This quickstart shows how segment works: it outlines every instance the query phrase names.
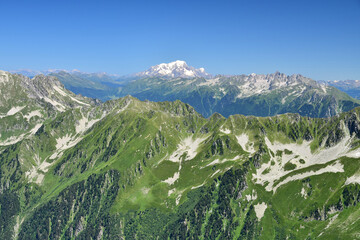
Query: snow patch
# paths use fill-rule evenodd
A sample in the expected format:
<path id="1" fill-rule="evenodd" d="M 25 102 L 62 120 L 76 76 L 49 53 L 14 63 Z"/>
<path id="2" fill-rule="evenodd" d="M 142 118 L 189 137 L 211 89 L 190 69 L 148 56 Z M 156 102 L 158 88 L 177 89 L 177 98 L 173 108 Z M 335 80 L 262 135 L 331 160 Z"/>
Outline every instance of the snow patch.
<path id="1" fill-rule="evenodd" d="M 226 134 L 230 134 L 231 132 L 229 129 L 225 128 L 223 129 L 222 127 L 220 130 L 221 132 Z"/>
<path id="2" fill-rule="evenodd" d="M 176 196 L 175 202 L 177 206 L 179 204 L 182 194 L 184 191 L 185 190 L 178 191 L 177 192 L 175 188 L 168 191 L 168 196 L 169 196 L 175 193 L 176 191 L 178 194 L 178 196 Z"/>
<path id="3" fill-rule="evenodd" d="M 253 178 L 256 179 L 256 183 L 263 185 L 268 184 L 265 188 L 267 191 L 276 190 L 276 188 L 289 181 L 300 179 L 307 176 L 318 175 L 325 172 L 338 172 L 343 171 L 343 166 L 339 163 L 334 166 L 328 166 L 316 172 L 309 172 L 304 175 L 296 175 L 286 179 L 275 188 L 273 188 L 275 181 L 288 174 L 290 172 L 284 170 L 285 164 L 289 162 L 296 163 L 301 159 L 304 160 L 304 164 L 296 164 L 296 170 L 308 167 L 317 164 L 324 164 L 337 159 L 343 156 L 348 156 L 349 146 L 351 140 L 350 136 L 345 136 L 338 144 L 330 148 L 322 149 L 318 152 L 312 153 L 310 147 L 310 142 L 304 141 L 300 144 L 294 143 L 284 144 L 277 142 L 271 143 L 269 139 L 265 137 L 265 142 L 269 150 L 270 150 L 275 154 L 279 151 L 283 152 L 281 156 L 272 157 L 268 163 L 264 164 L 253 174 Z M 284 154 L 286 149 L 291 154 Z M 261 174 L 267 169 L 268 174 Z"/>
<path id="4" fill-rule="evenodd" d="M 180 200 L 182 196 L 183 191 L 181 191 L 177 197 L 175 203 L 176 201 L 176 205 L 179 205 L 180 201 Z"/>
<path id="5" fill-rule="evenodd" d="M 330 225 L 334 224 L 333 223 L 337 218 L 339 214 L 334 215 L 332 218 L 331 218 L 329 222 L 325 228 L 326 229 L 327 229 L 331 226 Z"/>
<path id="6" fill-rule="evenodd" d="M 64 136 L 60 138 L 56 139 L 57 143 L 56 146 L 56 150 L 50 157 L 50 159 L 55 159 L 61 156 L 63 151 L 72 147 L 82 140 L 82 137 L 73 137 L 67 134 L 67 135 Z"/>
<path id="7" fill-rule="evenodd" d="M 74 101 L 82 105 L 89 106 L 91 105 L 80 101 L 73 97 L 69 95 L 70 98 Z"/>
<path id="8" fill-rule="evenodd" d="M 216 174 L 220 172 L 220 169 L 219 169 L 213 173 L 210 177 L 211 178 L 215 176 Z"/>
<path id="9" fill-rule="evenodd" d="M 206 167 L 213 166 L 211 165 L 219 164 L 229 161 L 235 161 L 240 159 L 241 158 L 240 154 L 239 156 L 235 156 L 234 158 L 230 159 L 225 159 L 219 160 L 221 159 L 216 159 L 205 166 Z M 205 167 L 201 167 L 200 169 L 204 168 Z"/>
<path id="10" fill-rule="evenodd" d="M 170 189 L 168 192 L 168 196 L 169 196 L 174 193 L 176 189 L 174 188 L 175 189 Z"/>
<path id="11" fill-rule="evenodd" d="M 34 182 L 40 185 L 42 182 L 44 178 L 44 174 L 40 173 L 38 173 L 38 168 L 34 167 L 33 168 L 25 173 L 25 176 L 30 180 L 28 181 Z"/>
<path id="12" fill-rule="evenodd" d="M 203 186 L 205 184 L 203 183 L 197 186 L 191 187 L 191 190 L 196 189 Z"/>
<path id="13" fill-rule="evenodd" d="M 320 175 L 324 173 L 333 173 L 344 172 L 343 165 L 338 161 L 331 165 L 329 165 L 317 171 L 311 171 L 299 174 L 296 174 L 288 177 L 284 180 L 275 186 L 273 187 L 274 193 L 276 192 L 277 188 L 291 181 L 293 181 L 303 179 L 312 176 L 316 175 Z M 266 190 L 269 191 L 269 190 L 266 186 Z"/>
<path id="14" fill-rule="evenodd" d="M 19 214 L 16 218 L 16 224 L 14 226 L 13 239 L 17 239 L 18 237 L 19 232 L 20 228 L 20 227 L 22 224 L 25 218 L 24 216 L 20 221 L 20 217 Z"/>
<path id="15" fill-rule="evenodd" d="M 29 137 L 35 134 L 42 125 L 43 124 L 37 124 L 36 126 L 27 133 L 22 134 L 18 136 L 13 136 L 5 140 L 0 142 L 0 146 L 5 146 L 12 145 L 22 140 L 28 135 L 28 137 Z"/>
<path id="16" fill-rule="evenodd" d="M 65 106 L 47 97 L 42 98 L 47 102 L 54 106 L 57 110 L 62 112 L 66 110 Z"/>
<path id="17" fill-rule="evenodd" d="M 49 170 L 48 169 L 52 164 L 45 161 L 44 160 L 41 164 L 40 162 L 41 160 L 39 156 L 37 155 L 35 155 L 36 164 L 38 165 L 34 166 L 29 170 L 25 173 L 25 175 L 29 180 L 30 181 L 34 182 L 40 185 L 43 181 L 44 177 L 44 174 L 43 173 L 39 173 L 39 171 L 41 171 L 45 173 Z"/>
<path id="18" fill-rule="evenodd" d="M 57 143 L 56 146 L 57 150 L 61 150 L 65 149 L 64 147 L 68 145 L 68 143 L 72 140 L 71 136 L 69 136 L 68 134 L 60 138 L 56 139 Z"/>
<path id="19" fill-rule="evenodd" d="M 39 171 L 40 170 L 44 172 L 47 172 L 49 167 L 52 165 L 52 164 L 46 161 L 44 161 L 39 165 L 38 169 L 39 167 Z"/>
<path id="20" fill-rule="evenodd" d="M 13 107 L 4 115 L 0 115 L 0 119 L 5 117 L 14 115 L 26 107 L 24 106 L 21 107 L 19 106 L 15 107 Z"/>
<path id="21" fill-rule="evenodd" d="M 175 183 L 175 181 L 179 179 L 180 174 L 181 173 L 177 172 L 172 176 L 174 177 L 171 177 L 163 181 L 164 182 L 170 185 L 171 185 Z"/>
<path id="22" fill-rule="evenodd" d="M 102 119 L 105 115 L 105 112 L 100 118 L 96 119 L 89 120 L 88 118 L 84 117 L 77 122 L 79 123 L 75 126 L 76 130 L 76 133 L 83 133 L 90 128 L 96 123 Z"/>
<path id="23" fill-rule="evenodd" d="M 264 215 L 265 211 L 267 207 L 266 203 L 262 202 L 264 203 L 259 203 L 255 205 L 254 204 L 254 209 L 257 217 L 260 221 L 261 219 Z"/>
<path id="24" fill-rule="evenodd" d="M 30 132 L 31 135 L 37 134 L 36 133 L 42 125 L 43 124 L 37 124 Z"/>
<path id="25" fill-rule="evenodd" d="M 257 199 L 257 195 L 255 190 L 253 190 L 251 194 L 245 195 L 246 200 L 249 201 L 256 200 Z"/>
<path id="26" fill-rule="evenodd" d="M 190 160 L 194 158 L 197 154 L 197 150 L 199 146 L 206 138 L 198 138 L 194 139 L 190 136 L 181 141 L 177 147 L 178 147 L 169 158 L 169 161 L 176 162 L 180 162 L 181 160 L 181 155 L 182 157 L 185 152 L 186 154 L 186 156 L 184 160 Z"/>
<path id="27" fill-rule="evenodd" d="M 244 133 L 238 136 L 236 136 L 238 143 L 245 151 L 247 151 L 252 154 L 255 153 L 255 149 L 254 148 L 249 141 L 249 138 L 247 134 Z"/>
<path id="28" fill-rule="evenodd" d="M 354 175 L 348 178 L 347 179 L 345 183 L 345 185 L 354 184 L 360 184 L 360 176 L 359 174 L 355 174 L 357 175 Z"/>
<path id="29" fill-rule="evenodd" d="M 210 163 L 206 165 L 206 167 L 214 165 L 220 163 L 220 160 L 218 159 L 216 159 Z"/>
<path id="30" fill-rule="evenodd" d="M 1 142 L 0 141 L 0 146 L 6 146 L 14 144 L 24 139 L 25 135 L 26 134 L 22 134 L 18 136 L 12 136 L 9 138 Z"/>
<path id="31" fill-rule="evenodd" d="M 8 111 L 6 115 L 9 116 L 11 116 L 17 113 L 26 107 L 24 106 L 21 107 L 19 106 L 15 107 L 13 107 Z"/>
<path id="32" fill-rule="evenodd" d="M 42 117 L 42 115 L 40 111 L 38 110 L 34 110 L 36 111 L 33 111 L 29 113 L 28 114 L 23 116 L 28 122 L 32 117 L 37 116 Z"/>
<path id="33" fill-rule="evenodd" d="M 61 95 L 66 97 L 67 95 L 64 91 L 57 86 L 52 87 Z"/>
<path id="34" fill-rule="evenodd" d="M 307 198 L 307 194 L 305 189 L 303 188 L 302 188 L 300 193 L 302 197 L 306 199 Z"/>
<path id="35" fill-rule="evenodd" d="M 180 173 L 182 166 L 182 161 L 190 160 L 194 158 L 197 154 L 196 150 L 199 146 L 201 142 L 205 140 L 205 138 L 198 138 L 194 140 L 193 140 L 191 136 L 180 142 L 180 143 L 177 150 L 169 157 L 169 161 L 175 162 L 179 162 L 179 167 L 178 172 L 174 173 L 173 177 L 171 177 L 163 181 L 164 182 L 170 185 L 174 184 L 179 178 L 180 177 Z M 183 160 L 182 156 L 186 153 L 186 156 Z"/>

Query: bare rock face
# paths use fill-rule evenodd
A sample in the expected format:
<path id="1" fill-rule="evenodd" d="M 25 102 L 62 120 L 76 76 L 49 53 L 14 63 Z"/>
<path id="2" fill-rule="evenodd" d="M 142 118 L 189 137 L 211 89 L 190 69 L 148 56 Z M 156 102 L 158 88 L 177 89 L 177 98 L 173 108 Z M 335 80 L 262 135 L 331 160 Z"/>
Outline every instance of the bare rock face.
<path id="1" fill-rule="evenodd" d="M 73 93 L 67 90 L 61 82 L 57 78 L 52 76 L 38 75 L 33 78 L 31 78 L 18 74 L 12 74 L 8 72 L 0 71 L 0 79 L 1 92 L 4 93 L 0 103 L 5 107 L 8 105 L 14 106 L 14 100 L 19 102 L 16 104 L 21 104 L 25 105 L 31 100 L 39 102 L 41 101 L 49 103 L 56 109 L 60 111 L 64 111 L 70 108 L 80 106 L 92 106 L 96 101 Z"/>
<path id="2" fill-rule="evenodd" d="M 56 77 L 41 75 L 31 78 L 18 74 L 12 74 L 8 72 L 0 71 L 0 146 L 7 146 L 15 143 L 34 135 L 41 127 L 46 119 L 51 119 L 55 117 L 60 113 L 68 110 L 79 109 L 90 109 L 99 103 L 95 100 L 77 95 L 64 88 L 64 86 Z"/>

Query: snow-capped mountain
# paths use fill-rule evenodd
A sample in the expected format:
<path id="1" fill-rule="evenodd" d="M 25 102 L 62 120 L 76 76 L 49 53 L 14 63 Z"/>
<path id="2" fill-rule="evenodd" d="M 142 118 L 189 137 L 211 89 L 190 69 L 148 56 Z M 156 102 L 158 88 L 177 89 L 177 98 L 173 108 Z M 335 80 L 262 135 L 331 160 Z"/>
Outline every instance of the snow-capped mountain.
<path id="1" fill-rule="evenodd" d="M 206 78 L 211 77 L 211 75 L 207 73 L 206 73 L 204 68 L 201 68 L 197 69 L 191 66 L 188 66 L 185 61 L 182 61 L 178 60 L 173 62 L 168 63 L 164 63 L 154 66 L 153 66 L 147 70 L 142 72 L 136 73 L 135 76 L 140 77 L 165 77 L 174 78 L 178 77 L 185 78 L 189 78 L 202 77 Z"/>

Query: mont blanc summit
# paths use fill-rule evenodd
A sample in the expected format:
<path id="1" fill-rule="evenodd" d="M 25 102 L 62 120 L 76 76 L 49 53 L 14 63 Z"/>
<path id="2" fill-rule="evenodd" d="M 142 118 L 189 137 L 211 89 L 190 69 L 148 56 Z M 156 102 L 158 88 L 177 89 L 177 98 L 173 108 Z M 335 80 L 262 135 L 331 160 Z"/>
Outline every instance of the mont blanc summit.
<path id="1" fill-rule="evenodd" d="M 202 77 L 206 78 L 211 76 L 210 74 L 206 73 L 204 68 L 201 68 L 197 69 L 191 66 L 188 66 L 186 62 L 184 61 L 178 60 L 173 62 L 167 63 L 163 63 L 151 67 L 147 70 L 142 72 L 136 73 L 135 76 L 142 77 L 165 77 L 172 78 L 176 77 L 185 78 L 189 78 Z"/>

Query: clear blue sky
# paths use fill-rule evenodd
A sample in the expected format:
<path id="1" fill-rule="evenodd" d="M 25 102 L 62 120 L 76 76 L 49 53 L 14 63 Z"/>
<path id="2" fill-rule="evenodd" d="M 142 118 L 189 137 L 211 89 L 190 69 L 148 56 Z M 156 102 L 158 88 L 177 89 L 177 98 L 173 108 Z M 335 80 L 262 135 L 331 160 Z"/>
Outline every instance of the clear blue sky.
<path id="1" fill-rule="evenodd" d="M 180 59 L 195 67 L 203 67 L 212 74 L 272 73 L 278 70 L 287 74 L 298 73 L 317 79 L 360 79 L 360 0 L 303 0 L 299 1 L 283 0 L 266 0 L 172 1 L 139 1 L 135 0 L 121 1 L 82 1 L 78 0 L 44 1 L 24 1 L 10 0 L 0 2 L 0 68 L 5 70 L 24 69 L 44 70 L 52 68 L 73 69 L 90 72 L 105 72 L 121 74 L 127 74 L 144 70 L 153 65 Z"/>

